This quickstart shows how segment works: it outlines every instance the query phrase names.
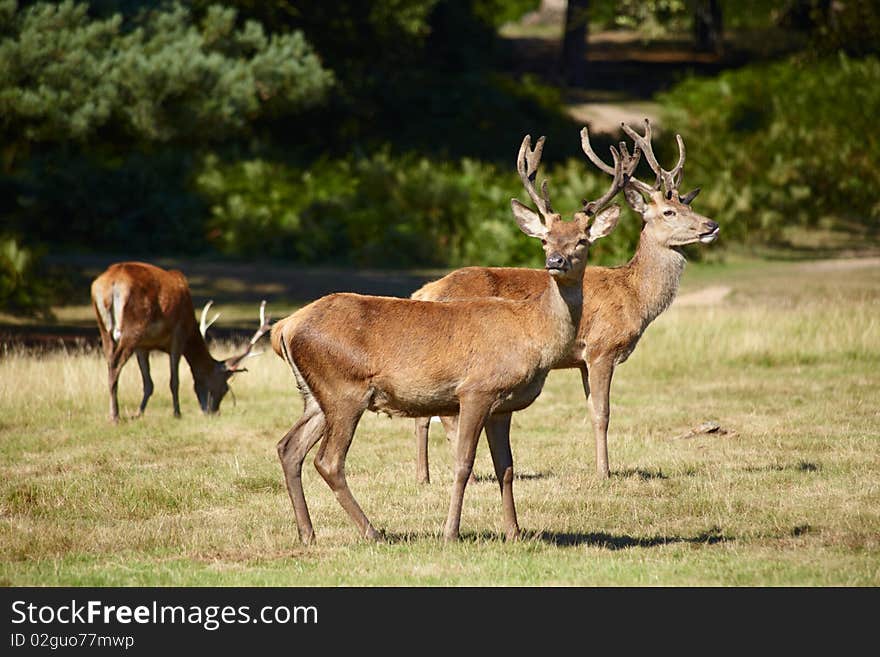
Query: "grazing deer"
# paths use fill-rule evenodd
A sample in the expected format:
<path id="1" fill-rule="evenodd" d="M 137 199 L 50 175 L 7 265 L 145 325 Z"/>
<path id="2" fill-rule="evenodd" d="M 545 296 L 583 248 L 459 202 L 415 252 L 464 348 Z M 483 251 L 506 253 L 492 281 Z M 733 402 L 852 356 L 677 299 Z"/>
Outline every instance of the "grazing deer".
<path id="1" fill-rule="evenodd" d="M 624 181 L 618 154 L 612 147 L 616 173 L 608 191 L 574 215 L 574 221 L 565 221 L 551 209 L 546 181 L 540 195 L 533 184 L 545 141 L 542 137 L 532 151 L 530 136 L 526 136 L 518 153 L 517 170 L 538 213 L 512 198 L 510 206 L 522 232 L 543 242 L 547 275 L 531 297 L 520 300 L 480 298 L 443 303 L 342 293 L 327 295 L 274 324 L 271 333 L 273 349 L 289 364 L 304 399 L 304 415 L 276 445 L 302 543 L 312 543 L 314 535 L 301 481 L 302 465 L 308 451 L 321 440 L 314 465 L 365 538 L 375 539 L 379 536 L 349 490 L 344 464 L 358 421 L 366 409 L 410 418 L 434 414 L 458 414 L 459 426 L 454 483 L 444 533 L 446 540 L 458 538 L 464 491 L 473 466 L 478 437 L 486 424 L 492 456 L 501 491 L 505 534 L 511 540 L 519 534 L 512 491 L 513 465 L 508 432 L 496 430 L 495 418 L 529 406 L 539 394 L 550 368 L 571 350 L 581 311 L 581 282 L 589 245 L 615 228 L 621 210 L 617 205 L 601 210 L 621 189 Z"/>
<path id="2" fill-rule="evenodd" d="M 167 271 L 149 264 L 137 262 L 114 263 L 91 284 L 91 295 L 108 367 L 111 421 L 119 422 L 117 391 L 120 371 L 132 354 L 136 354 L 143 381 L 143 396 L 137 415 L 142 415 L 153 392 L 153 383 L 150 375 L 149 350 L 162 350 L 170 355 L 170 383 L 175 417 L 180 417 L 178 365 L 182 354 L 190 366 L 200 407 L 204 413 L 215 413 L 229 388 L 228 381 L 235 373 L 246 371 L 241 365 L 259 339 L 270 327 L 265 315 L 265 300 L 260 307 L 260 326 L 243 353 L 222 361 L 215 360 L 210 354 L 205 341 L 206 329 L 220 316 L 216 314 L 210 322 L 206 322 L 207 312 L 212 302 L 208 302 L 203 309 L 200 322 L 196 324 L 193 305 L 186 279 L 180 271 Z"/>
<path id="3" fill-rule="evenodd" d="M 627 181 L 624 193 L 629 205 L 642 216 L 644 223 L 636 253 L 626 265 L 615 267 L 587 267 L 583 274 L 583 310 L 574 349 L 555 368 L 579 368 L 594 429 L 597 473 L 602 479 L 610 475 L 607 447 L 610 384 L 615 367 L 631 354 L 647 326 L 670 305 L 677 291 L 686 260 L 678 247 L 695 242 L 712 243 L 720 233 L 718 224 L 695 212 L 689 205 L 700 189 L 678 196 L 686 153 L 682 137 L 676 135 L 679 152 L 678 162 L 670 172 L 661 168 L 652 150 L 650 122 L 646 118 L 644 137 L 622 123 L 622 128 L 634 141 L 633 155 L 629 156 L 624 143 L 619 144 Z M 491 296 L 509 298 L 525 298 L 546 286 L 547 273 L 539 270 L 471 267 L 454 271 L 442 279 L 429 283 L 413 294 L 412 298 L 437 301 Z M 427 449 L 429 417 L 416 419 L 415 430 L 417 445 L 417 478 L 422 484 L 429 481 Z M 649 185 L 632 177 L 641 153 L 657 176 L 654 185 Z M 603 162 L 591 148 L 587 127 L 581 133 L 583 150 L 590 160 L 604 172 L 614 175 L 616 170 Z M 455 417 L 441 417 L 448 436 L 455 435 Z"/>

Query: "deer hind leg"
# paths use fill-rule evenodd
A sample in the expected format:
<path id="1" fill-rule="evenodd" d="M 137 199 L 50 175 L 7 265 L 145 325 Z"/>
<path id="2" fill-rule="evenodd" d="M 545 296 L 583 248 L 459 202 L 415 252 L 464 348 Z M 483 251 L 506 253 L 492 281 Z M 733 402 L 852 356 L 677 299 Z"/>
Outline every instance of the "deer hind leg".
<path id="1" fill-rule="evenodd" d="M 607 445 L 607 435 L 610 413 L 610 387 L 614 369 L 613 362 L 603 360 L 590 363 L 588 374 L 582 368 L 582 377 L 586 376 L 584 385 L 585 391 L 589 394 L 588 405 L 591 414 L 595 437 L 596 464 L 597 474 L 600 478 L 608 478 L 610 474 Z"/>
<path id="2" fill-rule="evenodd" d="M 322 437 L 326 424 L 324 415 L 314 398 L 309 398 L 302 416 L 277 444 L 277 451 L 282 467 L 289 496 L 293 505 L 299 537 L 303 544 L 310 544 L 314 542 L 314 532 L 304 494 L 301 477 L 303 461 L 310 450 Z"/>
<path id="3" fill-rule="evenodd" d="M 456 446 L 456 461 L 450 506 L 444 530 L 444 540 L 449 541 L 458 539 L 464 492 L 472 473 L 478 439 L 489 414 L 493 400 L 489 395 L 475 395 L 460 399 L 460 408 Z"/>
<path id="4" fill-rule="evenodd" d="M 430 483 L 430 479 L 428 457 L 428 444 L 430 417 L 425 417 L 421 418 L 416 418 L 414 422 L 414 433 L 416 441 L 417 451 L 417 464 L 416 473 L 417 483 L 422 484 L 426 484 Z"/>
<path id="5" fill-rule="evenodd" d="M 503 517 L 505 533 L 508 540 L 514 540 L 519 537 L 520 531 L 517 520 L 513 494 L 513 480 L 514 476 L 512 451 L 510 445 L 510 426 L 512 417 L 510 412 L 491 416 L 486 423 L 485 428 L 497 479 L 501 490 Z"/>
<path id="6" fill-rule="evenodd" d="M 115 423 L 119 422 L 118 388 L 118 381 L 121 370 L 132 354 L 132 348 L 117 344 L 112 347 L 110 355 L 108 359 L 108 381 L 110 396 L 110 420 Z"/>
<path id="7" fill-rule="evenodd" d="M 314 461 L 314 465 L 336 496 L 338 501 L 357 526 L 361 536 L 369 540 L 378 540 L 381 536 L 374 528 L 349 489 L 345 473 L 345 460 L 357 425 L 366 407 L 365 403 L 336 404 L 333 409 L 326 409 L 325 416 L 327 425 L 320 445 Z"/>
<path id="8" fill-rule="evenodd" d="M 180 418 L 181 416 L 179 397 L 179 365 L 181 354 L 179 347 L 173 344 L 169 354 L 170 366 L 170 389 L 172 397 L 173 413 L 175 418 Z"/>
<path id="9" fill-rule="evenodd" d="M 149 400 L 153 392 L 154 388 L 150 373 L 149 351 L 142 349 L 136 349 L 135 352 L 142 377 L 143 387 L 143 396 L 139 408 L 138 416 L 142 416 Z"/>

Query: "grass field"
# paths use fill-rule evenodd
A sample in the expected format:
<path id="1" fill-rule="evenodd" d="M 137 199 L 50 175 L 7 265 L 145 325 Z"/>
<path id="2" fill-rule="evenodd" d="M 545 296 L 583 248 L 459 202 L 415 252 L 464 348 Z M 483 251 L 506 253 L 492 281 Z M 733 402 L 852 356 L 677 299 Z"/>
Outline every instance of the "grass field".
<path id="1" fill-rule="evenodd" d="M 349 484 L 374 524 L 387 533 L 384 544 L 363 542 L 308 458 L 303 480 L 319 542 L 307 548 L 299 544 L 274 445 L 300 415 L 301 402 L 288 369 L 269 349 L 234 381 L 237 404 L 228 397 L 218 418 L 199 414 L 187 367 L 181 366 L 182 420 L 172 419 L 166 356 L 153 356 L 156 391 L 144 419 L 107 423 L 106 368 L 99 352 L 51 353 L 37 357 L 13 350 L 0 354 L 0 584 L 9 585 L 808 585 L 878 586 L 880 576 L 880 263 L 771 263 L 747 260 L 687 268 L 682 294 L 724 286 L 730 292 L 672 307 L 649 328 L 638 348 L 614 378 L 609 446 L 612 475 L 606 482 L 595 479 L 592 439 L 576 371 L 553 372 L 539 401 L 514 417 L 515 494 L 524 540 L 511 544 L 502 539 L 500 499 L 485 444 L 477 450 L 477 483 L 466 490 L 461 543 L 446 546 L 440 537 L 451 488 L 450 453 L 438 429 L 431 438 L 432 484 L 417 486 L 411 421 L 367 415 L 361 423 L 348 459 Z M 129 417 L 140 399 L 140 378 L 134 361 L 124 371 L 119 402 Z M 711 419 L 727 431 L 681 438 L 689 429 Z M 216 353 L 231 352 L 232 345 L 217 345 Z"/>

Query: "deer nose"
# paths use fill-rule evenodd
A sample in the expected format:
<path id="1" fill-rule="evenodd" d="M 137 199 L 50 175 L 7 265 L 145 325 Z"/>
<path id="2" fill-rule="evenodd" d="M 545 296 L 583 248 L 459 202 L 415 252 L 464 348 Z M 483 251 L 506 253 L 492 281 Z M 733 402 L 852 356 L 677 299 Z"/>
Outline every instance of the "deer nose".
<path id="1" fill-rule="evenodd" d="M 563 256 L 557 253 L 554 253 L 547 256 L 545 264 L 545 268 L 549 270 L 563 270 L 567 269 L 567 261 Z"/>
<path id="2" fill-rule="evenodd" d="M 707 232 L 712 232 L 716 231 L 719 227 L 719 225 L 717 222 L 709 220 L 710 221 L 707 221 L 705 225 L 707 229 Z"/>

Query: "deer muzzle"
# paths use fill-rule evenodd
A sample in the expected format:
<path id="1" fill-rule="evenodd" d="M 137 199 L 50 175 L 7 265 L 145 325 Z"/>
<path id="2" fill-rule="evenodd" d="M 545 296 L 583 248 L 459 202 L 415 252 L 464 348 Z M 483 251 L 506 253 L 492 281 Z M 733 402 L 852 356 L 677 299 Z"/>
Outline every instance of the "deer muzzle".
<path id="1" fill-rule="evenodd" d="M 569 260 L 560 254 L 556 253 L 552 253 L 547 256 L 545 263 L 545 269 L 552 275 L 558 275 L 567 272 L 571 267 Z"/>

